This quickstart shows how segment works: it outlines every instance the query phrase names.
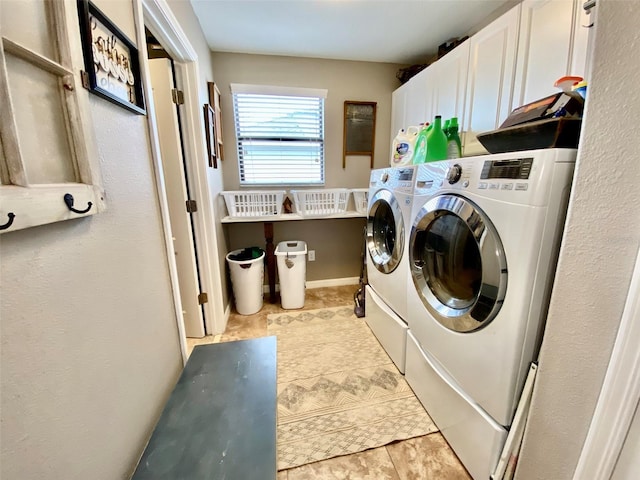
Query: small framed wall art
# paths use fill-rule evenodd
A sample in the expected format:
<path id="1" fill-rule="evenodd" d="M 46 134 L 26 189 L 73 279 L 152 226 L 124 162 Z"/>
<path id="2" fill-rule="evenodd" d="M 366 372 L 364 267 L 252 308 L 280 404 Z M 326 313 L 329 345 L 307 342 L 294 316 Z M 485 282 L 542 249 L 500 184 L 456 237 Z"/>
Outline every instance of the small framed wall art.
<path id="1" fill-rule="evenodd" d="M 343 168 L 346 168 L 346 157 L 352 155 L 370 156 L 370 160 L 371 168 L 373 168 L 376 118 L 376 102 L 344 101 L 344 129 L 343 152 Z"/>
<path id="2" fill-rule="evenodd" d="M 205 126 L 206 140 L 209 167 L 217 168 L 218 153 L 216 135 L 216 118 L 214 110 L 210 104 L 204 104 L 203 109 Z"/>
<path id="3" fill-rule="evenodd" d="M 78 9 L 85 65 L 85 72 L 83 72 L 83 86 L 93 93 L 138 114 L 146 114 L 139 63 L 138 51 L 134 44 L 94 5 L 89 0 L 78 0 Z"/>
<path id="4" fill-rule="evenodd" d="M 222 129 L 222 114 L 220 104 L 220 92 L 216 84 L 212 82 L 208 82 L 209 100 L 209 104 L 213 107 L 215 115 L 216 151 L 216 156 L 220 161 L 224 161 L 224 153 Z"/>

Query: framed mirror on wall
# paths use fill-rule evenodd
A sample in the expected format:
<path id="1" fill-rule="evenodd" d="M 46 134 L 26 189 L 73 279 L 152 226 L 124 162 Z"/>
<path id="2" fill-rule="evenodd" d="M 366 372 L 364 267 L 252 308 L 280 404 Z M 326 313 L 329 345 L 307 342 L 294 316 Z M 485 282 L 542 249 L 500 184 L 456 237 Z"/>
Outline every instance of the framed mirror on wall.
<path id="1" fill-rule="evenodd" d="M 370 156 L 370 167 L 373 168 L 374 158 L 375 131 L 377 102 L 344 101 L 344 127 L 343 150 L 343 168 L 346 168 L 346 160 L 347 156 Z"/>

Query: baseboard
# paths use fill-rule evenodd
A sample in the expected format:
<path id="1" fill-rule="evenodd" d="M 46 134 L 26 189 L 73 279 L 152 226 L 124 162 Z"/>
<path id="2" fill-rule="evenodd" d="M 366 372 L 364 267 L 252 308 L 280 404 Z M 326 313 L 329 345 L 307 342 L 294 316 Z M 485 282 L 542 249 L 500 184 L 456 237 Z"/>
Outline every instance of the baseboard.
<path id="1" fill-rule="evenodd" d="M 305 281 L 306 289 L 311 289 L 327 287 L 343 286 L 352 285 L 358 285 L 360 281 L 359 277 L 345 277 L 343 278 L 326 279 L 324 280 L 309 281 Z M 263 289 L 264 294 L 269 292 L 269 286 L 264 284 Z M 279 284 L 276 284 L 276 291 L 280 291 L 280 287 Z"/>
<path id="2" fill-rule="evenodd" d="M 308 281 L 306 283 L 306 288 L 309 289 L 328 287 L 340 286 L 355 285 L 359 284 L 359 277 L 343 277 L 345 278 L 328 279 L 324 280 Z"/>

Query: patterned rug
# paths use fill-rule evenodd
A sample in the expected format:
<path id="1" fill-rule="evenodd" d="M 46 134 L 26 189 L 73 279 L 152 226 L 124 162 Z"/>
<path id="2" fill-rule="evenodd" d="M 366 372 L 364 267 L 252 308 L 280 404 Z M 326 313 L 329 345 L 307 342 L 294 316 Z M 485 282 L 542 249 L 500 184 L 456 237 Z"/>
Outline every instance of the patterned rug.
<path id="1" fill-rule="evenodd" d="M 350 454 L 385 445 L 393 441 L 421 436 L 438 430 L 404 379 L 378 342 L 364 321 L 353 314 L 353 307 L 335 307 L 331 308 L 268 315 L 268 334 L 277 336 L 278 376 L 278 427 L 278 469 L 281 470 L 342 455 Z"/>

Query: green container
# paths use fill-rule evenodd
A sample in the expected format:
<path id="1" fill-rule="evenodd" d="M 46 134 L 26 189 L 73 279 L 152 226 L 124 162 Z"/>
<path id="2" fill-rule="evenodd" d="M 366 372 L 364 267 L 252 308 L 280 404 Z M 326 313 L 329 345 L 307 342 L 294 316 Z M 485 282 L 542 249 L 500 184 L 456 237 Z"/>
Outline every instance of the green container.
<path id="1" fill-rule="evenodd" d="M 457 117 L 454 117 L 449 120 L 449 126 L 446 133 L 447 139 L 447 159 L 459 158 L 462 156 L 461 149 L 461 141 L 458 132 L 458 121 Z"/>
<path id="2" fill-rule="evenodd" d="M 447 138 L 449 137 L 450 119 L 447 119 L 444 123 L 443 127 L 443 131 L 447 137 Z"/>
<path id="3" fill-rule="evenodd" d="M 429 162 L 443 160 L 447 158 L 447 137 L 442 129 L 442 120 L 440 115 L 437 115 L 434 120 L 433 127 L 427 134 L 427 143 L 426 162 Z"/>
<path id="4" fill-rule="evenodd" d="M 416 138 L 414 148 L 414 152 L 412 160 L 412 164 L 416 165 L 419 164 L 425 163 L 426 159 L 427 149 L 427 136 L 429 131 L 426 124 L 422 128 Z"/>

